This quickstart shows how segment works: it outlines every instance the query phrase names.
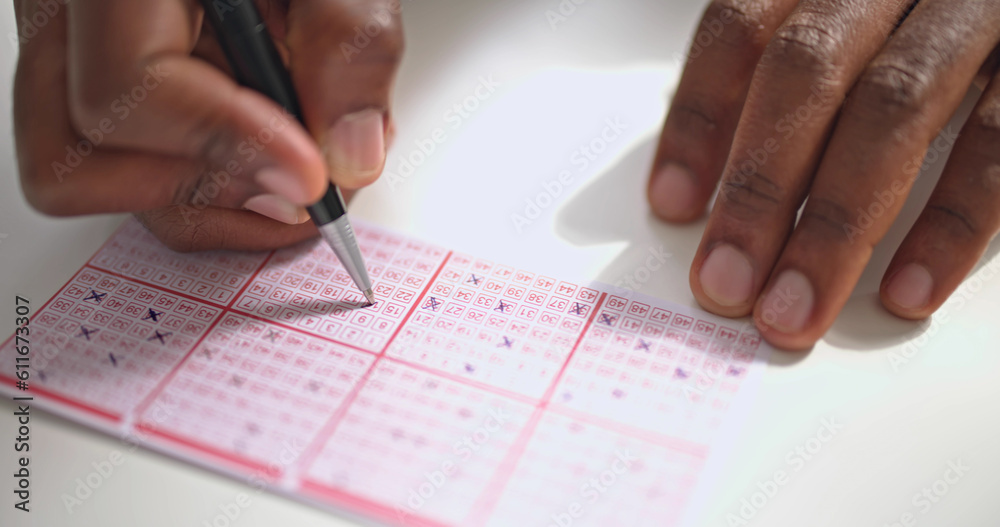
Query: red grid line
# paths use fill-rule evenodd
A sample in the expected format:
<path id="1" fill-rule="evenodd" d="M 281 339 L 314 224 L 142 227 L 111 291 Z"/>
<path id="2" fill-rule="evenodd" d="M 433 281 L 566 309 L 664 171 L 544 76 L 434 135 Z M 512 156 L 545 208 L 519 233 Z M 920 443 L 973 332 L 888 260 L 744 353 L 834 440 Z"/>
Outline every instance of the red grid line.
<path id="1" fill-rule="evenodd" d="M 426 365 L 390 356 L 385 356 L 384 360 L 396 363 L 455 382 L 513 400 L 533 407 L 539 405 L 539 399 L 534 397 L 515 392 L 502 388 L 494 386 L 484 382 L 471 379 L 448 372 L 442 371 Z"/>
<path id="2" fill-rule="evenodd" d="M 178 371 L 182 368 L 198 347 L 224 317 L 224 313 L 221 313 L 208 327 L 205 331 L 185 354 L 142 400 L 134 409 L 132 413 L 136 418 L 140 417 L 154 400 L 158 397 L 170 382 L 172 382 Z"/>
<path id="3" fill-rule="evenodd" d="M 71 278 L 58 289 L 56 293 L 43 303 L 42 307 L 28 317 L 33 317 L 45 310 L 47 306 L 74 281 L 83 270 L 83 267 L 75 272 Z M 10 336 L 0 344 L 0 347 L 5 347 L 15 339 L 16 335 L 16 327 L 15 329 L 15 333 Z"/>
<path id="4" fill-rule="evenodd" d="M 235 304 L 275 253 L 269 254 L 227 305 L 222 305 L 90 264 L 110 242 L 114 235 L 36 312 L 42 312 L 87 267 L 171 294 L 222 309 L 220 314 L 191 349 L 136 408 L 134 415 L 140 416 L 162 391 L 214 327 L 228 313 L 233 313 L 366 353 L 375 354 L 376 358 L 324 427 L 319 431 L 300 458 L 299 467 L 305 469 L 312 464 L 325 443 L 333 434 L 382 358 L 472 387 L 506 397 L 522 403 L 535 404 L 535 410 L 511 447 L 491 481 L 477 502 L 469 519 L 482 523 L 492 513 L 544 414 L 548 410 L 597 426 L 668 447 L 701 458 L 707 457 L 707 448 L 702 445 L 648 431 L 552 403 L 552 398 L 576 351 L 589 330 L 607 296 L 602 294 L 562 366 L 541 399 L 537 399 L 422 365 L 386 356 L 386 352 L 428 293 L 431 287 L 452 256 L 450 251 L 382 349 L 377 353 L 325 336 L 239 310 Z M 376 502 L 341 491 L 302 477 L 300 491 L 386 520 L 399 521 L 399 511 Z M 139 422 L 135 428 L 241 466 L 276 475 L 275 471 L 266 466 L 209 446 L 158 430 L 153 426 Z M 89 412 L 114 421 L 121 421 L 120 417 L 43 389 L 36 389 L 39 393 L 60 403 Z M 440 527 L 446 525 L 424 518 L 407 515 L 407 521 L 417 525 Z M 12 335 L 2 345 L 10 344 Z M 0 375 L 0 379 L 14 379 Z M 115 230 L 116 235 L 124 225 Z"/>
<path id="5" fill-rule="evenodd" d="M 417 307 L 423 300 L 432 285 L 449 261 L 453 253 L 449 250 L 444 259 L 438 268 L 428 281 L 424 289 L 413 305 L 404 317 L 397 328 L 390 337 L 385 345 L 379 354 L 380 357 L 384 355 L 403 327 Z"/>
<path id="6" fill-rule="evenodd" d="M 546 407 L 547 411 L 577 420 L 583 423 L 658 445 L 702 459 L 707 458 L 708 452 L 708 445 L 689 441 L 665 434 L 622 423 L 606 417 L 601 417 L 578 410 L 572 409 L 556 402 Z"/>
<path id="7" fill-rule="evenodd" d="M 212 321 L 200 338 L 196 341 L 192 347 L 167 374 L 133 410 L 133 414 L 137 419 L 143 414 L 148 407 L 173 379 L 176 374 L 204 340 L 224 317 L 229 310 L 227 306 L 215 306 L 221 308 L 222 312 Z M 263 269 L 274 254 L 273 250 L 261 263 L 248 279 L 246 283 L 230 304 L 236 301 L 243 292 Z M 201 300 L 191 299 L 200 302 L 205 302 Z M 127 276 L 122 278 L 129 279 Z"/>
<path id="8" fill-rule="evenodd" d="M 209 306 L 225 310 L 228 306 L 216 302 L 174 290 L 165 287 L 128 276 L 116 271 L 111 271 L 86 263 L 84 267 L 106 274 L 112 274 L 126 280 L 134 282 L 141 285 L 153 288 L 165 293 L 182 297 L 186 299 L 204 304 L 208 304 Z"/>
<path id="9" fill-rule="evenodd" d="M 253 471 L 257 474 L 264 474 L 276 481 L 282 473 L 281 468 L 271 467 L 264 463 L 251 460 L 228 451 L 209 446 L 201 442 L 194 441 L 184 437 L 160 430 L 154 425 L 139 423 L 133 428 L 138 432 L 163 439 L 189 448 Z"/>
<path id="10" fill-rule="evenodd" d="M 94 406 L 89 406 L 77 400 L 68 398 L 60 395 L 55 392 L 43 388 L 39 388 L 32 383 L 29 377 L 29 388 L 25 393 L 30 396 L 38 393 L 59 403 L 88 412 L 115 422 L 120 422 L 122 419 L 120 415 L 108 412 Z M 51 302 L 57 298 L 79 275 L 85 269 L 81 267 L 48 300 L 43 303 L 42 307 L 29 316 L 33 317 L 45 310 Z M 3 347 L 9 346 L 16 336 L 16 328 L 15 333 L 6 339 L 0 346 Z M 0 379 L 9 380 L 12 387 L 18 381 L 12 377 L 0 374 Z M 110 238 L 102 246 L 102 248 L 110 242 Z M 119 227 L 115 232 L 116 233 L 123 227 Z M 29 354 L 31 344 L 29 339 Z"/>
<path id="11" fill-rule="evenodd" d="M 225 307 L 227 310 L 231 310 L 236 302 L 240 297 L 250 286 L 257 277 L 264 269 L 276 252 L 272 250 L 263 260 L 258 268 L 253 272 L 244 285 L 236 293 L 233 298 Z"/>
<path id="12" fill-rule="evenodd" d="M 544 407 L 548 405 L 560 381 L 568 367 L 576 351 L 586 335 L 604 302 L 608 294 L 603 292 L 594 307 L 588 319 L 570 352 L 566 360 L 543 397 L 540 406 Z"/>
<path id="13" fill-rule="evenodd" d="M 477 501 L 470 516 L 463 524 L 479 525 L 485 523 L 501 498 L 504 489 L 512 476 L 520 458 L 526 449 L 530 440 L 537 428 L 557 386 L 580 344 L 586 335 L 608 294 L 602 293 L 583 327 L 579 336 L 559 372 L 553 380 L 528 422 L 513 443 L 490 483 Z"/>
<path id="14" fill-rule="evenodd" d="M 123 417 L 119 414 L 115 414 L 102 409 L 74 399 L 68 398 L 52 391 L 29 384 L 29 389 L 24 392 L 24 396 L 29 396 L 42 395 L 46 401 L 52 401 L 84 411 L 109 420 L 116 423 L 121 422 Z M 15 378 L 0 374 L 0 380 L 9 381 L 11 386 L 15 384 L 16 380 Z"/>
<path id="15" fill-rule="evenodd" d="M 142 415 L 155 400 L 166 388 L 176 375 L 220 321 L 231 311 L 228 306 L 218 306 L 223 310 L 210 324 L 203 334 L 173 368 L 169 371 L 134 409 L 132 414 L 141 421 L 136 425 L 136 429 L 143 427 L 149 427 L 141 422 Z M 272 251 L 261 263 L 255 271 L 251 274 L 246 283 L 229 305 L 236 301 L 243 292 L 266 266 L 275 253 Z M 164 433 L 157 434 L 180 442 L 188 446 L 195 446 L 192 443 Z M 219 452 L 208 445 L 204 445 L 205 452 L 219 456 Z M 155 428 L 150 430 L 155 432 Z"/>
<path id="16" fill-rule="evenodd" d="M 270 319 L 235 308 L 226 308 L 227 312 L 250 318 L 257 321 L 270 324 L 311 337 L 317 338 L 325 341 L 371 355 L 379 355 L 374 351 L 362 348 L 356 345 L 340 341 L 332 337 L 311 332 L 307 330 Z"/>
<path id="17" fill-rule="evenodd" d="M 89 265 L 112 241 L 120 232 L 124 230 L 127 224 L 130 220 L 126 219 L 119 224 L 112 233 L 100 246 L 86 261 L 84 265 Z"/>
<path id="18" fill-rule="evenodd" d="M 330 503 L 363 513 L 393 524 L 421 527 L 453 527 L 448 524 L 435 521 L 404 511 L 387 506 L 385 504 L 332 488 L 303 477 L 299 489 L 304 494 L 320 498 L 323 503 Z"/>
<path id="19" fill-rule="evenodd" d="M 368 369 L 327 422 L 316 435 L 300 456 L 298 466 L 306 470 L 315 460 L 321 451 L 323 446 L 335 432 L 340 423 L 378 365 L 379 361 L 384 357 L 386 351 L 413 313 L 448 262 L 452 254 L 450 250 L 438 268 L 428 281 L 422 292 L 401 321 L 395 332 L 391 336 L 385 347 L 379 353 Z"/>

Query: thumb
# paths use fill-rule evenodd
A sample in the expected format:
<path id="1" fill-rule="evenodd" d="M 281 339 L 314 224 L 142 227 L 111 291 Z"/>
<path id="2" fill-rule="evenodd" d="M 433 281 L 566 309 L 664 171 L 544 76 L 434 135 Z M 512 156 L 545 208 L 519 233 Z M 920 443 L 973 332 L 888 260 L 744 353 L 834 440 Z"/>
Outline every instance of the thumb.
<path id="1" fill-rule="evenodd" d="M 373 183 L 381 173 L 385 163 L 387 139 L 391 132 L 390 102 L 392 87 L 403 49 L 403 39 L 400 17 L 401 6 L 398 0 L 292 0 L 288 9 L 286 42 L 290 57 L 290 69 L 299 96 L 308 130 L 320 144 L 325 156 L 333 183 L 345 189 L 355 189 Z"/>

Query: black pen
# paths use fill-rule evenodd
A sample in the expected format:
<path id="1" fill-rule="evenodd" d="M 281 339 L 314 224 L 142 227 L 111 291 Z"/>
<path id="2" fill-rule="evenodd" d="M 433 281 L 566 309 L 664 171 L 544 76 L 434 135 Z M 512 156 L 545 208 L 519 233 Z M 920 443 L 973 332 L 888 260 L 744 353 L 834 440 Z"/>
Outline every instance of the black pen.
<path id="1" fill-rule="evenodd" d="M 221 4 L 216 0 L 202 0 L 206 16 L 213 28 L 238 82 L 267 96 L 276 102 L 305 125 L 300 105 L 289 74 L 253 1 L 226 2 L 222 10 L 217 10 L 213 4 Z M 317 203 L 307 208 L 312 219 L 356 285 L 362 292 L 369 303 L 374 304 L 375 300 L 370 280 L 352 228 L 346 214 L 346 207 L 339 189 L 331 183 L 324 197 Z"/>

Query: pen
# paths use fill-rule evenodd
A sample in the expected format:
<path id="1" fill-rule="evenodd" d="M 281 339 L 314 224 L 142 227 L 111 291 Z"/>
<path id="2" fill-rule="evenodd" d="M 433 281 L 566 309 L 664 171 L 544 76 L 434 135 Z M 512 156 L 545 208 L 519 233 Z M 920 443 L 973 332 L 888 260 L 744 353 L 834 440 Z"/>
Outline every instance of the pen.
<path id="1" fill-rule="evenodd" d="M 202 0 L 206 17 L 210 22 L 238 82 L 267 96 L 276 102 L 305 125 L 298 99 L 288 71 L 284 66 L 281 58 L 253 1 L 226 2 L 222 10 L 215 9 L 216 0 Z M 375 299 L 370 280 L 352 228 L 346 214 L 346 207 L 339 189 L 331 183 L 322 199 L 307 209 L 322 236 L 330 246 L 356 285 L 362 292 L 369 303 L 374 305 Z"/>

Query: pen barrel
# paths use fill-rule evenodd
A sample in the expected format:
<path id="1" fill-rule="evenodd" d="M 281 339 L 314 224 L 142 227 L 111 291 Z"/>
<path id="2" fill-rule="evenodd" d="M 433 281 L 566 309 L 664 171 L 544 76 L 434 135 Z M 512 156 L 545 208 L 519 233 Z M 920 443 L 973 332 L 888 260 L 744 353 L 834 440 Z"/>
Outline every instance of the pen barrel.
<path id="1" fill-rule="evenodd" d="M 236 79 L 242 85 L 253 89 L 275 101 L 304 125 L 301 109 L 290 75 L 254 3 L 248 0 L 236 3 L 202 0 L 206 16 L 214 30 L 216 38 L 225 54 Z"/>
<path id="2" fill-rule="evenodd" d="M 306 208 L 311 218 L 317 226 L 324 226 L 346 215 L 346 211 L 344 202 L 338 188 L 331 184 L 324 195 L 319 202 Z"/>
<path id="3" fill-rule="evenodd" d="M 305 122 L 292 80 L 274 43 L 253 1 L 225 2 L 202 0 L 206 17 L 214 30 L 216 38 L 227 58 L 236 79 L 240 84 L 259 92 L 273 100 L 305 126 Z M 307 208 L 313 220 L 319 227 L 332 222 L 346 214 L 346 207 L 338 189 L 331 184 L 319 202 Z"/>

